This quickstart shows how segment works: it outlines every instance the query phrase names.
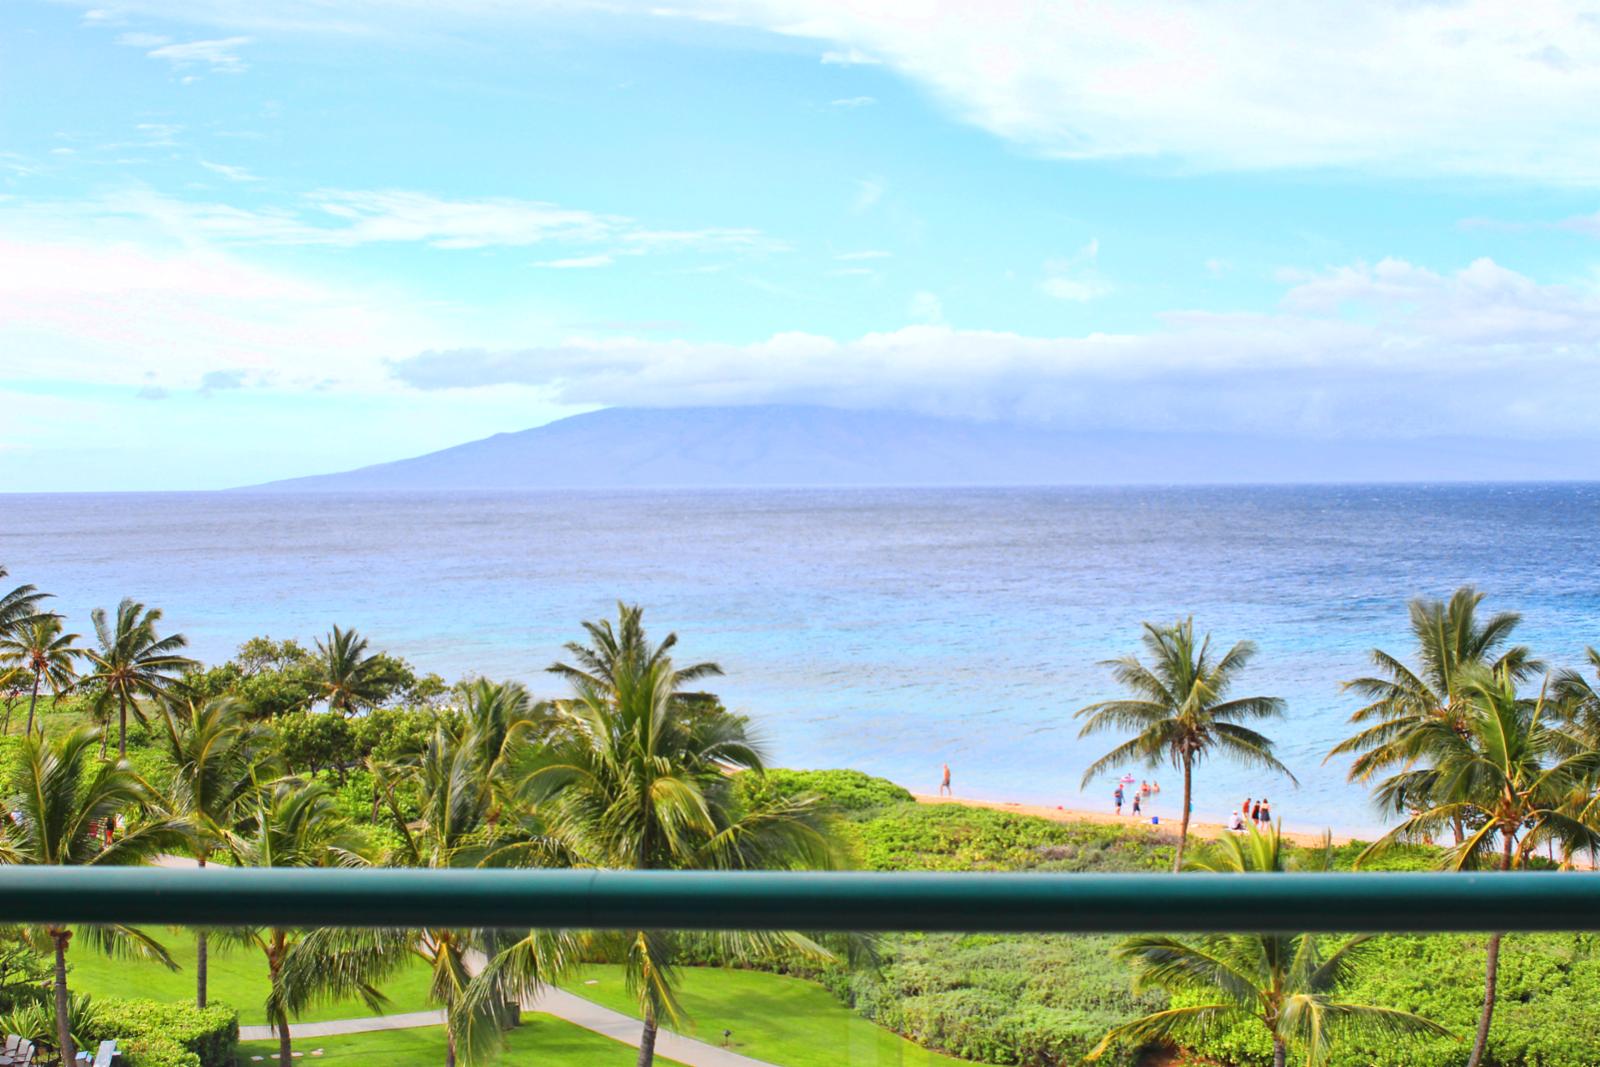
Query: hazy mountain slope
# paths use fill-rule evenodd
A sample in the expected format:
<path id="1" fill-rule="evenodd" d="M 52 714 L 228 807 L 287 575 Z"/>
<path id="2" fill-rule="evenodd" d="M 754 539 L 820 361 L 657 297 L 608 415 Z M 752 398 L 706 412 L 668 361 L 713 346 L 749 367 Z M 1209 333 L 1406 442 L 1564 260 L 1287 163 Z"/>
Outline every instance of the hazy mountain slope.
<path id="1" fill-rule="evenodd" d="M 1593 444 L 1427 440 L 1387 444 L 1097 432 L 1069 433 L 1003 423 L 977 423 L 884 411 L 853 411 L 801 406 L 751 406 L 722 408 L 612 409 L 576 416 L 525 431 L 501 434 L 429 454 L 354 470 L 275 482 L 253 488 L 268 490 L 346 490 L 921 485 L 997 485 L 1454 480 L 1545 480 L 1600 477 L 1600 450 Z"/>

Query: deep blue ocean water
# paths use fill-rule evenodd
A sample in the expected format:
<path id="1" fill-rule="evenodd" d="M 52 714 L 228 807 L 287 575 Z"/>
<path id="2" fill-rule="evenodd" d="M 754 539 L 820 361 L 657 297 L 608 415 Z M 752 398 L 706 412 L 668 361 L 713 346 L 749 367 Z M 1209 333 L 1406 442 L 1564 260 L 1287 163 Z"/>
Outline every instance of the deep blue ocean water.
<path id="1" fill-rule="evenodd" d="M 1288 699 L 1289 718 L 1269 728 L 1301 786 L 1215 762 L 1197 775 L 1196 818 L 1223 820 L 1244 796 L 1267 793 L 1291 827 L 1358 830 L 1378 825 L 1363 790 L 1344 782 L 1344 767 L 1321 762 L 1354 706 L 1338 683 L 1363 671 L 1368 648 L 1407 652 L 1405 602 L 1414 595 L 1442 596 L 1468 582 L 1490 592 L 1488 607 L 1522 611 L 1520 637 L 1553 663 L 1577 663 L 1585 645 L 1600 644 L 1600 485 L 812 491 L 317 495 L 169 494 L 0 496 L 0 558 L 13 577 L 55 592 L 72 628 L 87 634 L 89 609 L 130 595 L 159 606 L 202 659 L 222 659 L 251 634 L 312 638 L 337 621 L 430 671 L 521 678 L 547 696 L 562 692 L 542 668 L 620 597 L 644 604 L 653 631 L 678 630 L 683 658 L 718 659 L 728 672 L 716 687 L 730 706 L 753 715 L 781 766 L 855 766 L 932 793 L 942 761 L 951 763 L 957 793 L 1004 801 L 1109 807 L 1110 779 L 1079 792 L 1082 769 L 1115 739 L 1078 740 L 1074 710 L 1116 693 L 1100 660 L 1137 649 L 1141 622 L 1191 614 L 1221 642 L 1252 638 L 1261 650 L 1244 688 Z M 1175 815 L 1177 776 L 1166 770 L 1158 813 Z"/>

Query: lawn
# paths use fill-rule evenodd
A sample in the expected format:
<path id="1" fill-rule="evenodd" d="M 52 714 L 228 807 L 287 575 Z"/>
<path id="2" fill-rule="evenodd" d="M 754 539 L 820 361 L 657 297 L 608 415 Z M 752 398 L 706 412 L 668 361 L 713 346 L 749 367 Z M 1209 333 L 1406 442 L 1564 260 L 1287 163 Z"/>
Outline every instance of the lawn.
<path id="1" fill-rule="evenodd" d="M 192 1001 L 195 991 L 195 940 L 192 931 L 152 928 L 147 931 L 165 946 L 182 969 L 173 972 L 153 962 L 107 958 L 91 950 L 86 942 L 75 941 L 69 957 L 71 989 L 93 995 L 171 1001 Z M 260 950 L 219 946 L 213 938 L 209 954 L 208 999 L 238 1008 L 242 1025 L 267 1023 L 262 1007 L 267 995 L 266 961 Z M 431 1006 L 426 1002 L 427 970 L 419 963 L 411 965 L 382 987 L 390 1002 L 378 1015 L 426 1010 Z M 373 1015 L 359 1000 L 317 1006 L 301 1017 L 301 1021 L 317 1021 Z"/>
<path id="2" fill-rule="evenodd" d="M 544 1067 L 628 1067 L 636 1061 L 637 1051 L 631 1047 L 545 1014 L 526 1014 L 521 1026 L 507 1035 L 507 1053 L 500 1062 L 537 1063 Z M 389 1067 L 437 1067 L 444 1059 L 444 1030 L 436 1026 L 297 1041 L 295 1051 L 306 1053 L 298 1058 L 301 1063 L 322 1062 Z M 270 1063 L 277 1050 L 276 1042 L 244 1042 L 239 1045 L 238 1063 L 243 1067 L 259 1062 Z M 667 1067 L 682 1067 L 659 1057 L 656 1062 Z M 312 1056 L 320 1048 L 322 1056 Z"/>
<path id="3" fill-rule="evenodd" d="M 859 1016 L 812 982 L 760 972 L 720 968 L 685 968 L 678 972 L 682 978 L 681 1004 L 688 1017 L 674 1029 L 715 1045 L 722 1045 L 724 1028 L 732 1032 L 728 1047 L 739 1053 L 786 1067 L 891 1067 L 948 1067 L 965 1062 L 936 1054 Z M 619 966 L 591 966 L 564 985 L 573 992 L 615 1010 L 637 1015 Z"/>

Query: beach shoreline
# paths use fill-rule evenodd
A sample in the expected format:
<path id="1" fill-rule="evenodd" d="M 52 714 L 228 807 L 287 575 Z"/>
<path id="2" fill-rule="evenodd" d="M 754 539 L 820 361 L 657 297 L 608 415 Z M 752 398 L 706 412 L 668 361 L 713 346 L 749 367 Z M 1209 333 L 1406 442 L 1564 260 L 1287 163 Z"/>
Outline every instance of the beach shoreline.
<path id="1" fill-rule="evenodd" d="M 1157 810 L 1136 819 L 1132 816 L 1076 809 L 971 798 L 912 793 L 917 803 L 930 805 L 949 804 L 1022 814 L 1065 823 L 1087 822 L 1155 833 L 1176 833 L 1178 820 Z M 1225 824 L 1192 820 L 1188 831 L 1192 837 L 1210 840 L 1219 839 L 1229 832 Z M 1284 829 L 1283 839 L 1304 847 L 1319 847 L 1324 839 L 1324 831 L 1309 832 Z M 1332 832 L 1331 838 L 1333 845 L 1343 845 L 1355 841 L 1371 841 L 1382 836 L 1381 830 L 1368 835 Z M 1158 825 L 1150 823 L 1148 815 L 1159 815 L 1163 821 Z"/>

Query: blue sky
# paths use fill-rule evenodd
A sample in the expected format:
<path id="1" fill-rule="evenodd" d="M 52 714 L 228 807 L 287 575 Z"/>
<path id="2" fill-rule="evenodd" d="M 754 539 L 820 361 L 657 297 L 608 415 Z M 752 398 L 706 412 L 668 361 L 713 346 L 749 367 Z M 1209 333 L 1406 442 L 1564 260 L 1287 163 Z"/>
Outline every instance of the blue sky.
<path id="1" fill-rule="evenodd" d="M 0 486 L 22 490 L 215 487 L 392 459 L 606 405 L 814 401 L 1106 428 L 1391 439 L 1444 434 L 1592 440 L 1600 388 L 1600 143 L 1591 112 L 1600 92 L 1600 18 L 1570 4 L 1422 3 L 1059 4 L 696 0 L 668 9 L 624 2 L 116 0 L 94 4 L 11 0 L 0 14 Z"/>

